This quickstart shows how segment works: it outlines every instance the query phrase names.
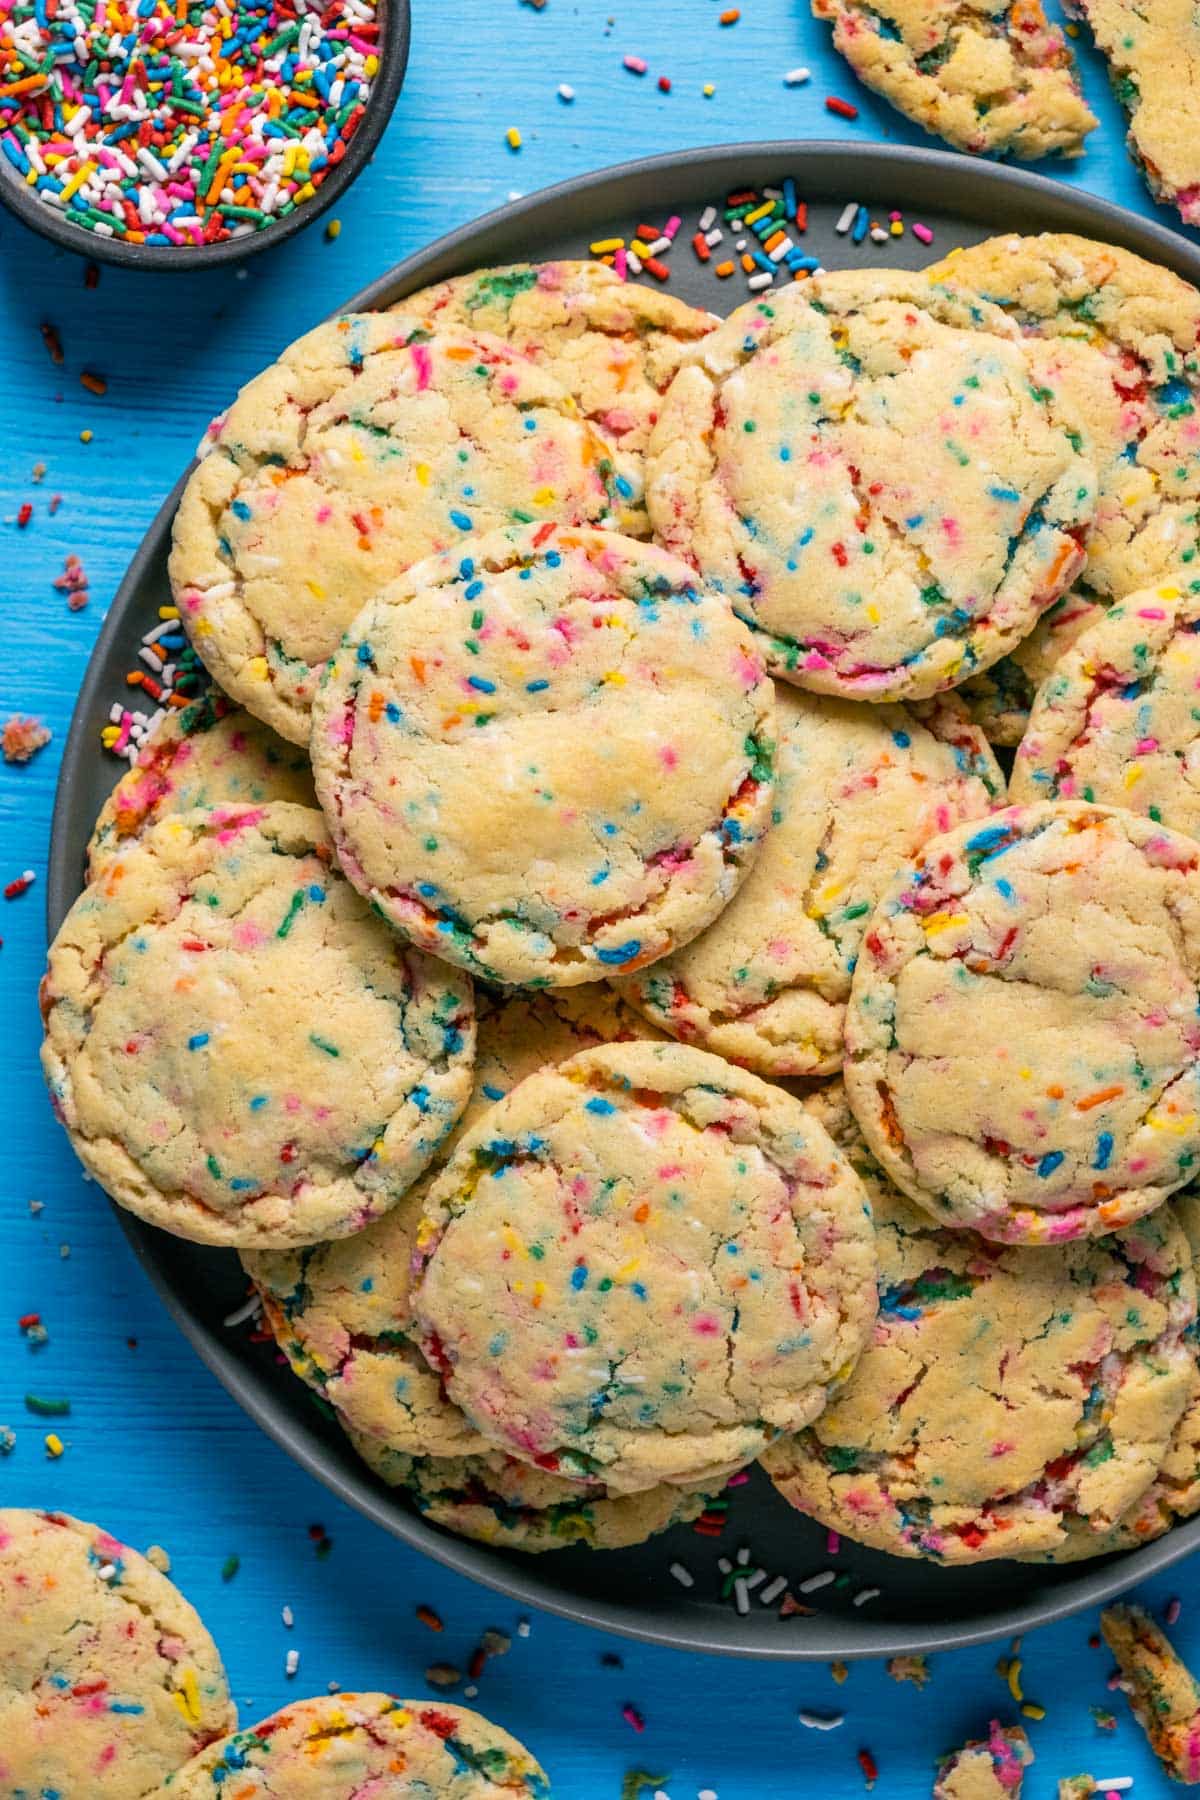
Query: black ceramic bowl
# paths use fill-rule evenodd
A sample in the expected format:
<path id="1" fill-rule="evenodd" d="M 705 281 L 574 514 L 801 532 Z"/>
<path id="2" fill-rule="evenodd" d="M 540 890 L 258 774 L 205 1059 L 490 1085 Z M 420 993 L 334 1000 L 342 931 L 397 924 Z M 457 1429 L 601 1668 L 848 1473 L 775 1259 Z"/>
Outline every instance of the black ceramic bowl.
<path id="1" fill-rule="evenodd" d="M 36 196 L 7 158 L 0 156 L 0 200 L 32 229 L 59 246 L 95 261 L 148 272 L 180 272 L 231 266 L 294 235 L 317 219 L 350 187 L 372 156 L 391 117 L 404 80 L 409 55 L 411 26 L 410 0 L 378 0 L 378 16 L 382 27 L 379 70 L 373 82 L 366 112 L 340 163 L 330 171 L 313 196 L 285 217 L 247 236 L 194 248 L 137 244 L 104 237 L 71 222 Z"/>

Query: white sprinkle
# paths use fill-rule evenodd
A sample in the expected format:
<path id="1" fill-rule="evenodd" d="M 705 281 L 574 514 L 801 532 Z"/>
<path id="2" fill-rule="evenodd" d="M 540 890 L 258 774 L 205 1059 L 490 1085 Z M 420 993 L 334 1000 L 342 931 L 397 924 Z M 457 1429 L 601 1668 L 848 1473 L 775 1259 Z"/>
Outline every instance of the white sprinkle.
<path id="1" fill-rule="evenodd" d="M 766 271 L 762 271 L 748 278 L 747 285 L 751 291 L 760 291 L 773 283 L 774 275 Z"/>
<path id="2" fill-rule="evenodd" d="M 670 1565 L 669 1573 L 682 1587 L 691 1589 L 694 1585 L 694 1578 L 690 1571 L 678 1561 Z"/>
<path id="3" fill-rule="evenodd" d="M 888 241 L 889 235 L 888 231 L 880 224 L 874 224 L 870 230 L 870 236 L 873 242 L 880 243 Z"/>
<path id="4" fill-rule="evenodd" d="M 728 1574 L 732 1572 L 733 1566 L 727 1557 L 722 1556 L 718 1561 L 717 1566 L 719 1571 L 723 1574 Z"/>
<path id="5" fill-rule="evenodd" d="M 798 1591 L 802 1594 L 808 1594 L 819 1590 L 833 1583 L 836 1578 L 836 1573 L 832 1570 L 825 1570 L 807 1579 L 799 1584 Z"/>
<path id="6" fill-rule="evenodd" d="M 697 1800 L 718 1800 L 718 1795 L 716 1790 L 706 1788 L 698 1791 L 697 1796 Z"/>
<path id="7" fill-rule="evenodd" d="M 298 1670 L 300 1659 L 299 1650 L 292 1649 L 287 1652 L 285 1660 L 285 1674 L 288 1679 L 293 1678 Z"/>
<path id="8" fill-rule="evenodd" d="M 779 1575 L 765 1587 L 759 1597 L 761 1605 L 768 1606 L 773 1605 L 787 1587 L 787 1577 Z"/>
<path id="9" fill-rule="evenodd" d="M 97 1574 L 99 1579 L 106 1582 L 111 1581 L 117 1573 L 116 1566 L 113 1562 L 106 1562 L 98 1569 Z"/>
<path id="10" fill-rule="evenodd" d="M 294 1625 L 294 1616 L 293 1611 L 290 1606 L 286 1605 L 282 1608 L 281 1617 L 284 1627 L 290 1630 Z"/>
<path id="11" fill-rule="evenodd" d="M 786 86 L 800 86 L 806 84 L 811 78 L 811 72 L 807 67 L 799 66 L 787 72 L 783 79 Z"/>
<path id="12" fill-rule="evenodd" d="M 740 253 L 746 248 L 746 241 L 744 237 L 735 240 L 735 250 Z"/>
<path id="13" fill-rule="evenodd" d="M 470 1699 L 477 1697 L 479 1691 L 478 1686 L 472 1683 L 467 1685 L 463 1691 L 465 1698 Z"/>
<path id="14" fill-rule="evenodd" d="M 647 254 L 651 256 L 660 256 L 670 248 L 673 241 L 672 237 L 663 235 L 649 245 Z"/>
<path id="15" fill-rule="evenodd" d="M 1119 1778 L 1095 1779 L 1096 1790 L 1101 1793 L 1126 1791 L 1134 1786 L 1134 1778 L 1130 1776 L 1117 1777 Z"/>
<path id="16" fill-rule="evenodd" d="M 557 93 L 559 98 L 565 103 L 569 104 L 573 102 L 575 98 L 575 89 L 567 83 L 562 83 L 558 86 Z"/>
<path id="17" fill-rule="evenodd" d="M 762 190 L 763 198 L 775 201 L 782 199 L 782 189 L 776 187 L 764 186 Z"/>
<path id="18" fill-rule="evenodd" d="M 881 1591 L 878 1587 L 869 1587 L 858 1592 L 853 1598 L 852 1604 L 857 1608 L 878 1597 Z"/>
<path id="19" fill-rule="evenodd" d="M 800 1723 L 810 1729 L 824 1732 L 836 1729 L 844 1722 L 844 1713 L 823 1714 L 802 1710 L 798 1714 Z"/>
<path id="20" fill-rule="evenodd" d="M 745 1585 L 748 1592 L 754 1592 L 767 1577 L 767 1573 L 764 1569 L 758 1568 L 750 1575 L 745 1578 Z"/>
<path id="21" fill-rule="evenodd" d="M 714 247 L 723 241 L 724 234 L 719 227 L 714 227 L 705 232 L 705 242 L 710 247 Z"/>
<path id="22" fill-rule="evenodd" d="M 835 226 L 835 231 L 839 234 L 844 234 L 849 231 L 854 222 L 859 210 L 859 202 L 851 201 L 846 204 Z"/>
<path id="23" fill-rule="evenodd" d="M 794 246 L 791 238 L 785 235 L 774 248 L 766 252 L 771 261 L 777 263 L 781 261 Z"/>
<path id="24" fill-rule="evenodd" d="M 224 1318 L 222 1322 L 225 1328 L 233 1328 L 243 1323 L 257 1313 L 261 1304 L 259 1296 L 256 1292 L 238 1308 Z"/>
<path id="25" fill-rule="evenodd" d="M 717 220 L 717 210 L 715 206 L 709 205 L 704 210 L 699 219 L 698 227 L 701 232 L 708 232 Z"/>
<path id="26" fill-rule="evenodd" d="M 31 869 L 25 869 L 22 873 L 20 878 L 27 888 L 34 883 L 36 876 L 35 872 Z"/>
<path id="27" fill-rule="evenodd" d="M 737 1551 L 736 1560 L 739 1566 L 744 1567 L 750 1562 L 750 1551 L 748 1547 L 743 1546 Z"/>
<path id="28" fill-rule="evenodd" d="M 518 1636 L 522 1638 L 527 1638 L 530 1636 L 532 1627 L 528 1618 L 521 1618 L 517 1624 L 516 1631 Z"/>
<path id="29" fill-rule="evenodd" d="M 744 1577 L 739 1576 L 734 1579 L 734 1594 L 736 1609 L 739 1615 L 744 1616 L 750 1611 L 749 1597 L 747 1589 L 747 1583 Z"/>

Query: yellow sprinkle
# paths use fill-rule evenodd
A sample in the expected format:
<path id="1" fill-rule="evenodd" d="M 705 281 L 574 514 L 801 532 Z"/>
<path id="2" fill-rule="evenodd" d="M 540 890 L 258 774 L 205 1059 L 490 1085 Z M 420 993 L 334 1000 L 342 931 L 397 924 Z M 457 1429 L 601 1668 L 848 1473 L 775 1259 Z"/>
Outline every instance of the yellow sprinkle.
<path id="1" fill-rule="evenodd" d="M 415 465 L 414 472 L 419 485 L 423 487 L 428 487 L 431 477 L 431 473 L 430 466 L 425 463 L 419 463 Z"/>
<path id="2" fill-rule="evenodd" d="M 1022 1705 L 1021 1710 L 1023 1715 L 1033 1720 L 1043 1720 L 1046 1715 L 1045 1708 L 1037 1703 L 1027 1702 Z"/>
<path id="3" fill-rule="evenodd" d="M 650 256 L 650 247 L 648 243 L 643 240 L 636 239 L 631 242 L 629 247 L 632 254 L 636 256 L 639 260 L 644 260 Z"/>
<path id="4" fill-rule="evenodd" d="M 158 617 L 162 620 L 175 619 L 179 619 L 179 608 L 173 605 L 161 605 L 157 610 Z"/>
<path id="5" fill-rule="evenodd" d="M 521 149 L 522 139 L 519 129 L 514 126 L 507 129 L 505 134 L 506 140 L 510 148 L 515 151 Z"/>
<path id="6" fill-rule="evenodd" d="M 891 237 L 897 237 L 902 236 L 904 232 L 904 226 L 902 221 L 898 220 L 892 220 L 889 227 Z"/>
<path id="7" fill-rule="evenodd" d="M 612 252 L 625 247 L 625 239 L 614 237 L 595 241 L 589 247 L 592 255 L 601 255 Z"/>
<path id="8" fill-rule="evenodd" d="M 1193 1129 L 1196 1115 L 1194 1113 L 1183 1115 L 1177 1119 L 1168 1119 L 1156 1113 L 1149 1113 L 1145 1122 L 1153 1129 L 1163 1131 L 1179 1136 L 1186 1136 Z"/>
<path id="9" fill-rule="evenodd" d="M 1180 598 L 1181 591 L 1177 587 L 1168 585 L 1161 587 L 1158 591 L 1158 597 L 1164 600 L 1172 601 Z"/>
<path id="10" fill-rule="evenodd" d="M 340 235 L 342 229 L 340 220 L 335 218 L 327 223 L 325 230 L 326 239 L 330 241 L 335 241 Z"/>
<path id="11" fill-rule="evenodd" d="M 943 931 L 969 922 L 969 916 L 965 914 L 933 915 L 923 922 L 923 927 L 927 935 L 935 935 Z"/>
<path id="12" fill-rule="evenodd" d="M 702 90 L 703 96 L 710 99 L 716 92 L 714 83 L 706 83 Z"/>
<path id="13" fill-rule="evenodd" d="M 877 607 L 873 604 L 869 604 L 866 610 L 869 621 L 873 624 L 878 624 L 880 621 L 880 615 Z"/>
<path id="14" fill-rule="evenodd" d="M 545 1281 L 539 1279 L 533 1283 L 532 1298 L 532 1305 L 536 1308 L 540 1307 L 546 1291 L 546 1285 Z"/>
<path id="15" fill-rule="evenodd" d="M 432 1242 L 436 1235 L 437 1227 L 429 1221 L 423 1219 L 419 1225 L 416 1236 L 417 1247 L 421 1249 L 425 1248 Z"/>
<path id="16" fill-rule="evenodd" d="M 301 187 L 296 190 L 295 198 L 297 202 L 307 200 L 313 198 L 316 192 L 315 188 L 311 182 L 305 182 Z"/>
<path id="17" fill-rule="evenodd" d="M 1144 769 L 1135 763 L 1126 770 L 1124 778 L 1124 785 L 1126 789 L 1130 789 L 1143 777 Z"/>
<path id="18" fill-rule="evenodd" d="M 117 739 L 119 735 L 119 728 L 114 725 L 110 725 L 103 728 L 101 735 L 102 741 L 106 747 L 110 747 Z"/>
<path id="19" fill-rule="evenodd" d="M 182 1686 L 173 1696 L 176 1704 L 184 1718 L 189 1724 L 198 1724 L 202 1716 L 201 1702 L 197 1678 L 194 1669 L 189 1666 L 183 1671 Z"/>
<path id="20" fill-rule="evenodd" d="M 64 1452 L 64 1444 L 57 1434 L 51 1433 L 46 1436 L 44 1441 L 47 1454 L 51 1459 L 58 1459 Z"/>
<path id="21" fill-rule="evenodd" d="M 615 1278 L 620 1281 L 630 1280 L 640 1266 L 640 1258 L 634 1257 L 618 1270 Z"/>
<path id="22" fill-rule="evenodd" d="M 266 658 L 260 656 L 250 659 L 246 666 L 246 673 L 252 679 L 258 681 L 264 681 L 268 679 L 269 668 Z"/>
<path id="23" fill-rule="evenodd" d="M 518 1255 L 525 1260 L 528 1260 L 528 1251 L 522 1241 L 510 1226 L 505 1226 L 503 1233 L 504 1240 L 509 1250 Z"/>
<path id="24" fill-rule="evenodd" d="M 1019 1704 L 1023 1702 L 1024 1697 L 1020 1682 L 1020 1678 L 1023 1665 L 1020 1658 L 1012 1658 L 1004 1668 L 1004 1673 L 1010 1693 L 1014 1701 Z"/>
<path id="25" fill-rule="evenodd" d="M 95 170 L 97 164 L 89 162 L 84 164 L 67 182 L 62 188 L 60 198 L 62 203 L 68 201 L 84 184 Z"/>
<path id="26" fill-rule="evenodd" d="M 213 634 L 214 627 L 209 620 L 201 619 L 192 623 L 191 630 L 192 635 L 198 637 L 206 637 Z"/>
<path id="27" fill-rule="evenodd" d="M 603 678 L 604 682 L 608 684 L 620 687 L 626 685 L 626 676 L 619 671 L 611 670 L 606 672 Z"/>
<path id="28" fill-rule="evenodd" d="M 767 216 L 773 211 L 774 201 L 767 201 L 744 216 L 742 222 L 744 226 L 750 227 Z"/>
<path id="29" fill-rule="evenodd" d="M 306 582 L 307 588 L 315 599 L 322 600 L 326 599 L 326 591 L 322 585 L 309 578 Z"/>
<path id="30" fill-rule="evenodd" d="M 1032 1078 L 1032 1069 L 1028 1067 L 1023 1067 L 1018 1072 L 1021 1079 L 1027 1080 Z"/>
<path id="31" fill-rule="evenodd" d="M 93 441 L 93 432 L 89 429 L 85 429 L 80 432 L 80 442 L 87 444 Z"/>
<path id="32" fill-rule="evenodd" d="M 533 503 L 540 507 L 548 506 L 556 500 L 556 490 L 550 486 L 543 486 L 534 492 L 532 496 Z"/>
<path id="33" fill-rule="evenodd" d="M 372 78 L 378 73 L 379 65 L 379 61 L 378 56 L 372 55 L 365 58 L 364 73 L 368 79 Z"/>

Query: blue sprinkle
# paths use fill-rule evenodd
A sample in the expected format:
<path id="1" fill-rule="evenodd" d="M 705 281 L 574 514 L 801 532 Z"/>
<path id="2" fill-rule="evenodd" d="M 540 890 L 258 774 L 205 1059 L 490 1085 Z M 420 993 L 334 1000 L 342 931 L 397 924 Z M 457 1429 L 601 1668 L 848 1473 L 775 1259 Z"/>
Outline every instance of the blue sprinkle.
<path id="1" fill-rule="evenodd" d="M 988 491 L 991 497 L 1001 501 L 1015 503 L 1019 501 L 1021 497 L 1018 490 L 998 485 L 990 487 Z"/>
<path id="2" fill-rule="evenodd" d="M 320 884 L 314 883 L 308 887 L 308 897 L 311 902 L 319 904 L 324 902 L 326 896 L 326 891 Z"/>
<path id="3" fill-rule="evenodd" d="M 639 953 L 641 948 L 640 940 L 630 940 L 626 944 L 610 948 L 601 948 L 597 950 L 597 958 L 603 963 L 610 965 L 618 965 L 634 959 Z"/>
<path id="4" fill-rule="evenodd" d="M 360 664 L 368 664 L 372 662 L 373 658 L 373 653 L 370 645 L 365 642 L 359 645 L 357 652 L 357 659 Z"/>
<path id="5" fill-rule="evenodd" d="M 489 679 L 479 676 L 469 676 L 468 685 L 477 691 L 490 695 L 496 691 L 496 684 Z"/>
<path id="6" fill-rule="evenodd" d="M 1114 1146 L 1113 1133 L 1103 1132 L 1098 1135 L 1096 1147 L 1096 1154 L 1093 1164 L 1093 1168 L 1099 1171 L 1106 1170 L 1110 1163 Z"/>
<path id="7" fill-rule="evenodd" d="M 615 1108 L 611 1102 L 601 1096 L 594 1096 L 586 1102 L 585 1110 L 597 1115 L 610 1115 L 615 1112 Z"/>
<path id="8" fill-rule="evenodd" d="M 482 1083 L 482 1091 L 487 1098 L 492 1101 L 498 1101 L 504 1097 L 506 1090 L 488 1083 Z"/>
<path id="9" fill-rule="evenodd" d="M 1010 902 L 1014 900 L 1014 891 L 1011 884 L 1007 879 L 999 878 L 995 883 L 997 890 L 1004 898 Z"/>
<path id="10" fill-rule="evenodd" d="M 901 731 L 894 731 L 892 735 L 894 743 L 900 748 L 905 749 L 911 746 L 911 736 L 907 732 Z"/>
<path id="11" fill-rule="evenodd" d="M 585 1286 L 588 1279 L 588 1271 L 585 1265 L 578 1265 L 571 1271 L 570 1284 L 575 1291 L 580 1291 Z"/>
<path id="12" fill-rule="evenodd" d="M 530 693 L 534 693 L 546 690 L 550 687 L 550 683 L 548 679 L 537 679 L 527 683 L 525 691 Z"/>
<path id="13" fill-rule="evenodd" d="M 647 1291 L 641 1282 L 633 1282 L 631 1285 L 631 1290 L 637 1298 L 644 1301 L 647 1297 Z"/>
<path id="14" fill-rule="evenodd" d="M 1065 1161 L 1065 1153 L 1058 1151 L 1052 1151 L 1042 1156 L 1037 1165 L 1036 1171 L 1039 1178 L 1047 1178 Z"/>
<path id="15" fill-rule="evenodd" d="M 477 579 L 470 582 L 466 588 L 464 594 L 464 598 L 468 601 L 472 601 L 484 592 L 484 583 Z"/>
<path id="16" fill-rule="evenodd" d="M 400 708 L 395 702 L 391 701 L 386 703 L 385 711 L 389 722 L 396 724 L 401 722 L 403 716 Z"/>
<path id="17" fill-rule="evenodd" d="M 253 517 L 251 507 L 244 500 L 236 499 L 231 503 L 231 509 L 235 516 L 244 522 L 248 521 Z"/>
<path id="18" fill-rule="evenodd" d="M 188 1040 L 188 1048 L 192 1051 L 198 1050 L 208 1043 L 210 1035 L 207 1031 L 192 1035 Z"/>
<path id="19" fill-rule="evenodd" d="M 562 560 L 561 553 L 556 550 L 551 550 L 546 553 L 545 561 L 548 567 L 554 569 L 559 567 Z"/>
<path id="20" fill-rule="evenodd" d="M 250 1102 L 250 1109 L 253 1111 L 258 1111 L 268 1104 L 268 1097 L 264 1095 L 255 1095 Z"/>
<path id="21" fill-rule="evenodd" d="M 229 1185 L 233 1191 L 245 1191 L 257 1188 L 259 1184 L 254 1178 L 231 1178 Z"/>
<path id="22" fill-rule="evenodd" d="M 411 1091 L 410 1098 L 422 1114 L 428 1110 L 430 1098 L 429 1091 L 424 1085 L 419 1085 Z"/>
<path id="23" fill-rule="evenodd" d="M 451 509 L 449 514 L 451 522 L 460 530 L 467 531 L 472 529 L 473 522 L 470 515 L 458 509 Z"/>

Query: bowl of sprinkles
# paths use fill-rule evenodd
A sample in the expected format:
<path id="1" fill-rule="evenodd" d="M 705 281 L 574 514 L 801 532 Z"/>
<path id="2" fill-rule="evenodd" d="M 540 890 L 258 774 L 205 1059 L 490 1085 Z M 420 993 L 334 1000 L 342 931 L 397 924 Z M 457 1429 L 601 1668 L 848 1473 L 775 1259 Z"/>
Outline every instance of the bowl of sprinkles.
<path id="1" fill-rule="evenodd" d="M 284 239 L 314 220 L 348 187 L 369 160 L 389 119 L 403 82 L 409 47 L 409 0 L 209 0 L 0 0 L 0 198 L 32 228 L 69 250 L 128 267 L 163 270 L 228 264 Z"/>

